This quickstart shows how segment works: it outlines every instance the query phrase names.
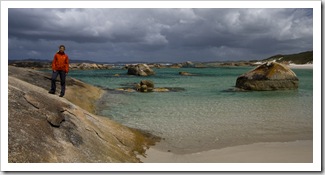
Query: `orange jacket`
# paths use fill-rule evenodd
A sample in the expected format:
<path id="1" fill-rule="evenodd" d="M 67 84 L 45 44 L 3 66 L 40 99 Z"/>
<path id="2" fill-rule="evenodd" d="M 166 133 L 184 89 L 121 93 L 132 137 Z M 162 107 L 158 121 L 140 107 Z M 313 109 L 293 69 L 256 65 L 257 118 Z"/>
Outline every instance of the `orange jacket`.
<path id="1" fill-rule="evenodd" d="M 65 71 L 67 74 L 69 70 L 69 59 L 67 54 L 58 52 L 54 55 L 54 58 L 52 62 L 52 70 L 56 71 L 61 70 Z"/>

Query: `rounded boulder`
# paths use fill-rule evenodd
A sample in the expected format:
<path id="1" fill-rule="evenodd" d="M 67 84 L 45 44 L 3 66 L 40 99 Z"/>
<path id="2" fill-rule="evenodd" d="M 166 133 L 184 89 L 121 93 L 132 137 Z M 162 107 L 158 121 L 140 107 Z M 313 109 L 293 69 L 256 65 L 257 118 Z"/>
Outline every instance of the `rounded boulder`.
<path id="1" fill-rule="evenodd" d="M 236 87 L 239 88 L 247 90 L 254 90 L 258 91 L 269 90 L 280 90 L 297 89 L 299 84 L 299 80 L 296 75 L 291 69 L 284 65 L 279 63 L 273 62 L 268 62 L 258 66 L 254 69 L 250 71 L 239 76 L 236 81 Z"/>

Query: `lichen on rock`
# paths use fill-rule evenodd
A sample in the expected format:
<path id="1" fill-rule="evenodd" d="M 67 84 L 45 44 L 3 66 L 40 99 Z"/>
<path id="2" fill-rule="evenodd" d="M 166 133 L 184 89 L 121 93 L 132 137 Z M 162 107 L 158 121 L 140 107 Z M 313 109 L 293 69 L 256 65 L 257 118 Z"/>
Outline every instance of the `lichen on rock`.
<path id="1" fill-rule="evenodd" d="M 77 98 L 72 98 L 74 93 L 83 97 L 79 103 L 85 107 L 90 106 L 92 102 L 99 98 L 100 89 L 71 78 L 67 78 L 67 91 L 69 90 L 71 94 L 61 98 L 57 94 L 53 95 L 48 93 L 48 89 L 50 86 L 49 73 L 35 71 L 33 70 L 9 66 L 8 89 L 8 163 L 53 163 L 57 162 L 62 163 L 88 163 L 130 162 L 141 162 L 136 154 L 143 154 L 148 146 L 155 144 L 159 138 L 122 125 L 111 120 L 107 117 L 98 116 L 92 112 L 93 107 L 88 108 L 87 110 L 74 103 Z M 92 97 L 92 93 L 97 94 Z"/>
<path id="2" fill-rule="evenodd" d="M 268 62 L 261 65 L 250 71 L 239 76 L 236 81 L 236 87 L 239 88 L 247 90 L 282 90 L 297 89 L 299 84 L 299 80 L 294 72 L 289 68 L 282 64 L 274 62 Z"/>

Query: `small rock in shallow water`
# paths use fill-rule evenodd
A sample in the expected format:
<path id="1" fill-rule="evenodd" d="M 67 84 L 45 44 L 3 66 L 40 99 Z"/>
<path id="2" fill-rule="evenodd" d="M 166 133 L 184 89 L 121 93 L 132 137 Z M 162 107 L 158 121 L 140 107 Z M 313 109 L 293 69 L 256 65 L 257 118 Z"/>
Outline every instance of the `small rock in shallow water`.
<path id="1" fill-rule="evenodd" d="M 180 73 L 179 71 L 179 75 L 186 76 L 191 76 L 194 75 L 188 72 L 185 72 L 181 71 Z"/>

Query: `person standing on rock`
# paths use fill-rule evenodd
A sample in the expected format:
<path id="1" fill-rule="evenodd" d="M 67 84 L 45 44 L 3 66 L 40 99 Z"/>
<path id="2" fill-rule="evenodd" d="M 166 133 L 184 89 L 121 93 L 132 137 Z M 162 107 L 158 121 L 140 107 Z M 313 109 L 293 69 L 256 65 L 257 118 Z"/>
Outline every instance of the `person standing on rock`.
<path id="1" fill-rule="evenodd" d="M 65 54 L 65 47 L 64 45 L 60 45 L 59 47 L 59 51 L 54 55 L 54 58 L 52 62 L 52 71 L 51 84 L 51 88 L 49 92 L 51 94 L 55 94 L 56 88 L 56 79 L 59 74 L 60 76 L 61 88 L 60 97 L 63 97 L 65 93 L 65 80 L 69 70 L 69 59 L 67 54 Z"/>

